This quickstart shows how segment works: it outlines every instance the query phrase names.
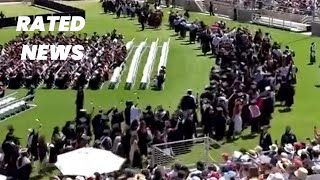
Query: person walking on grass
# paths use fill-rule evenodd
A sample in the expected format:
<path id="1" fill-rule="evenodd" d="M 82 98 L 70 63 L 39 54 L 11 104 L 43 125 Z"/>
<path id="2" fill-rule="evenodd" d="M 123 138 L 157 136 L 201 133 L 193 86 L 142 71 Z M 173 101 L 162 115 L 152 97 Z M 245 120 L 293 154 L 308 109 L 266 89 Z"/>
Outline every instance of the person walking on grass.
<path id="1" fill-rule="evenodd" d="M 310 60 L 309 64 L 312 65 L 316 62 L 316 44 L 313 42 L 312 41 L 310 48 Z"/>
<path id="2" fill-rule="evenodd" d="M 210 0 L 209 12 L 210 16 L 215 16 L 214 12 L 213 11 L 213 4 Z"/>

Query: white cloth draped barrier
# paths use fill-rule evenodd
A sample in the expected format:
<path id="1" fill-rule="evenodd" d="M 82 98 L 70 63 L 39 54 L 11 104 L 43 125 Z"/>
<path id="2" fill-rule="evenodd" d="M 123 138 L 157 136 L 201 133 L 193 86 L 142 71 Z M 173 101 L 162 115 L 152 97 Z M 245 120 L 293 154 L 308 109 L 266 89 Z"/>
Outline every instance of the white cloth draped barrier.
<path id="1" fill-rule="evenodd" d="M 167 61 L 168 56 L 169 48 L 170 39 L 168 39 L 168 41 L 163 43 L 162 49 L 161 52 L 160 60 L 159 62 L 157 75 L 158 73 L 158 76 L 161 69 L 163 66 L 166 67 Z"/>
<path id="2" fill-rule="evenodd" d="M 156 40 L 158 41 L 152 42 L 148 56 L 147 61 L 144 68 L 143 73 L 143 75 L 141 81 L 142 84 L 147 84 L 149 83 L 152 70 L 156 56 L 157 52 L 158 44 L 159 39 Z"/>
<path id="3" fill-rule="evenodd" d="M 110 80 L 110 83 L 112 83 L 116 84 L 120 82 L 121 74 L 122 70 L 123 72 L 125 62 L 123 62 L 120 66 L 115 68 L 112 76 Z M 133 47 L 133 43 L 134 39 L 132 40 L 126 44 L 126 48 L 128 52 L 129 52 L 132 47 Z"/>
<path id="4" fill-rule="evenodd" d="M 148 40 L 145 40 L 145 41 L 140 43 L 140 44 L 136 50 L 131 63 L 128 74 L 126 81 L 126 82 L 128 86 L 129 84 L 131 87 L 135 80 L 138 68 L 143 51 L 144 50 L 146 46 L 146 42 Z"/>

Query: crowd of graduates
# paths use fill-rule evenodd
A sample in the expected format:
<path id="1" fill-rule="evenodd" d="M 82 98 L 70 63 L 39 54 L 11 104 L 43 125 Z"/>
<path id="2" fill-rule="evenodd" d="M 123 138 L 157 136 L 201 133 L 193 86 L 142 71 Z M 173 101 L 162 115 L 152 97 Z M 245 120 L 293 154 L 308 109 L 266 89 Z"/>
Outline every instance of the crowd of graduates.
<path id="1" fill-rule="evenodd" d="M 40 32 L 29 35 L 23 32 L 14 39 L 3 45 L 0 45 L 0 83 L 11 89 L 18 89 L 22 87 L 39 87 L 43 82 L 48 89 L 55 87 L 60 89 L 84 87 L 88 87 L 92 89 L 99 89 L 102 83 L 108 80 L 113 73 L 113 69 L 120 65 L 125 59 L 127 55 L 127 51 L 124 43 L 123 36 L 115 31 L 103 35 L 99 35 L 95 32 L 91 37 L 87 33 L 79 34 L 65 34 L 61 32 L 55 35 L 50 33 L 44 34 Z M 20 60 L 21 58 L 22 45 L 38 45 L 40 44 L 69 45 L 81 45 L 85 48 L 84 52 L 84 57 L 82 60 L 78 61 L 73 60 L 70 55 L 68 57 L 66 61 L 58 61 L 60 60 L 51 61 L 49 55 L 47 60 L 40 61 L 26 60 Z"/>
<path id="2" fill-rule="evenodd" d="M 145 30 L 145 25 L 146 23 L 149 27 L 156 28 L 160 27 L 162 22 L 163 13 L 159 8 L 157 3 L 154 4 L 154 9 L 150 8 L 150 6 L 148 2 L 142 4 L 137 1 L 125 0 L 127 1 L 121 0 L 105 0 L 102 2 L 102 6 L 104 13 L 109 13 L 116 14 L 117 18 L 120 18 L 121 16 L 133 19 L 137 17 L 138 21 L 141 25 L 141 30 Z"/>

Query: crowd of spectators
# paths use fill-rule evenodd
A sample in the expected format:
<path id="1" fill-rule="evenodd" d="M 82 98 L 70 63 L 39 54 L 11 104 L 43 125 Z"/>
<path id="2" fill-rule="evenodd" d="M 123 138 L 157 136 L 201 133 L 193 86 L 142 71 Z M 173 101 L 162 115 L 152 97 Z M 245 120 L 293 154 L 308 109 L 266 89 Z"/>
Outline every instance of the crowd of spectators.
<path id="1" fill-rule="evenodd" d="M 288 126 L 279 143 L 274 142 L 268 131 L 274 110 L 274 106 L 277 101 L 282 105 L 281 112 L 289 112 L 294 102 L 294 91 L 297 69 L 294 65 L 295 52 L 287 46 L 283 49 L 280 44 L 273 40 L 269 33 L 264 33 L 260 30 L 254 32 L 242 27 L 228 28 L 224 22 L 218 22 L 212 25 L 207 25 L 202 22 L 188 22 L 186 18 L 178 13 L 170 12 L 169 23 L 182 40 L 188 31 L 191 44 L 198 41 L 205 56 L 211 52 L 216 59 L 216 67 L 211 69 L 209 77 L 209 84 L 200 95 L 194 95 L 191 89 L 183 96 L 176 110 L 171 113 L 160 105 L 154 109 L 149 105 L 144 110 L 132 101 L 127 101 L 123 111 L 115 107 L 105 111 L 99 109 L 96 115 L 93 108 L 91 113 L 83 109 L 84 99 L 83 89 L 79 87 L 76 102 L 77 113 L 74 121 L 68 121 L 63 128 L 55 127 L 48 147 L 44 137 L 40 136 L 38 130 L 30 129 L 27 149 L 18 149 L 19 141 L 14 135 L 14 130 L 12 126 L 2 146 L 4 154 L 4 173 L 9 176 L 24 176 L 19 179 L 30 176 L 33 161 L 44 162 L 49 154 L 48 163 L 55 163 L 59 154 L 91 145 L 96 148 L 107 150 L 127 159 L 126 167 L 133 169 L 142 169 L 141 174 L 130 170 L 120 171 L 123 173 L 101 174 L 97 173 L 88 179 L 150 179 L 154 180 L 171 179 L 227 179 L 234 179 L 253 180 L 257 179 L 280 180 L 306 180 L 308 175 L 316 175 L 320 172 L 317 162 L 320 151 L 317 141 L 313 141 L 309 144 L 299 142 Z M 204 135 L 208 136 L 220 142 L 239 139 L 244 129 L 250 126 L 252 136 L 260 135 L 258 146 L 252 150 L 244 150 L 236 151 L 231 154 L 223 154 L 224 163 L 207 164 L 198 161 L 196 171 L 176 163 L 171 169 L 167 170 L 160 166 L 148 166 L 149 145 L 191 139 L 198 136 L 196 132 L 196 126 L 202 127 Z M 85 177 L 73 177 L 78 180 Z M 72 177 L 55 177 L 67 179 Z M 200 109 L 199 115 L 196 109 Z"/>
<path id="2" fill-rule="evenodd" d="M 313 10 L 315 10 L 315 11 L 319 9 L 319 2 L 316 0 L 305 0 L 301 1 L 297 0 L 272 0 L 274 1 L 267 2 L 263 2 L 265 7 L 268 9 L 270 9 L 282 12 L 297 14 L 306 15 L 311 15 Z"/>
<path id="3" fill-rule="evenodd" d="M 81 34 L 69 34 L 59 33 L 55 35 L 50 33 L 44 34 L 40 32 L 29 35 L 25 33 L 20 34 L 14 39 L 0 47 L 0 81 L 11 89 L 17 89 L 23 87 L 37 87 L 43 83 L 50 89 L 54 87 L 61 89 L 65 89 L 70 87 L 75 88 L 82 86 L 83 87 L 89 87 L 93 89 L 99 89 L 102 83 L 108 80 L 114 68 L 120 65 L 125 60 L 127 53 L 123 37 L 123 36 L 115 31 L 103 35 L 99 35 L 95 32 L 91 37 L 87 33 Z M 21 58 L 22 45 L 43 45 L 41 44 L 60 45 L 82 45 L 84 48 L 84 57 L 81 61 L 76 61 L 71 58 L 71 54 L 70 53 L 66 61 L 55 60 L 53 61 L 50 60 L 50 50 L 48 53 L 48 59 L 43 61 L 25 60 L 20 60 Z"/>

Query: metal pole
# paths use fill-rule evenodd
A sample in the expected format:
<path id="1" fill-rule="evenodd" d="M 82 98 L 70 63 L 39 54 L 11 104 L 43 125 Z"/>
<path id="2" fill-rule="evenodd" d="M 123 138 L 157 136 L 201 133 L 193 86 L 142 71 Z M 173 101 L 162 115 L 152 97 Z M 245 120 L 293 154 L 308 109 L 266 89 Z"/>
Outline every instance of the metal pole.
<path id="1" fill-rule="evenodd" d="M 204 160 L 205 158 L 205 163 L 208 164 L 209 160 L 209 138 L 208 140 L 209 136 L 205 136 L 204 139 L 205 137 L 204 141 L 205 143 L 204 142 L 205 148 L 205 157 Z"/>
<path id="2" fill-rule="evenodd" d="M 155 150 L 154 146 L 151 146 L 151 162 L 152 168 L 155 164 Z"/>

